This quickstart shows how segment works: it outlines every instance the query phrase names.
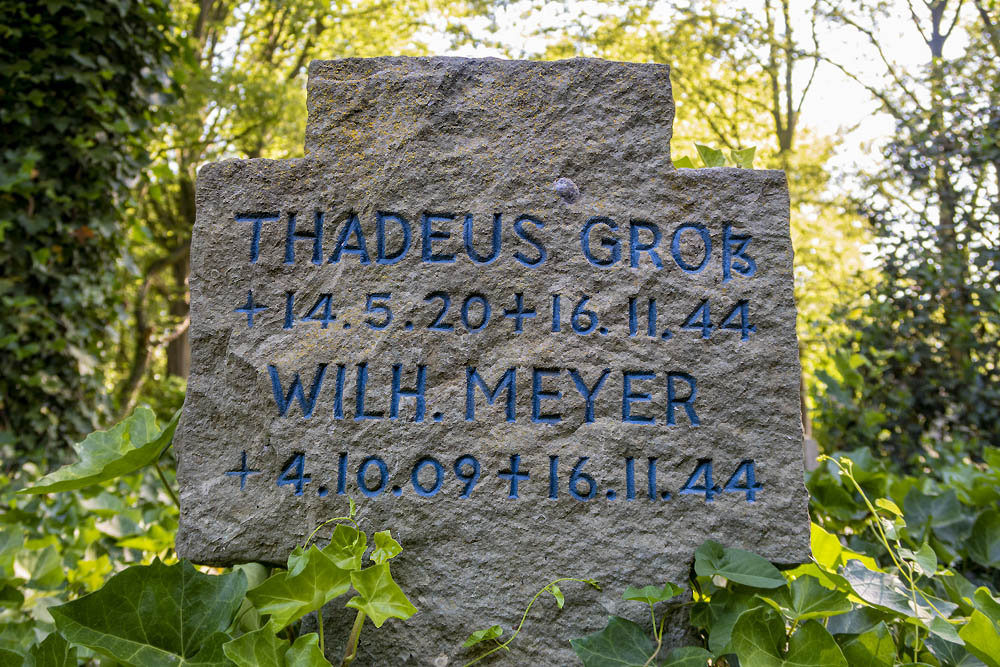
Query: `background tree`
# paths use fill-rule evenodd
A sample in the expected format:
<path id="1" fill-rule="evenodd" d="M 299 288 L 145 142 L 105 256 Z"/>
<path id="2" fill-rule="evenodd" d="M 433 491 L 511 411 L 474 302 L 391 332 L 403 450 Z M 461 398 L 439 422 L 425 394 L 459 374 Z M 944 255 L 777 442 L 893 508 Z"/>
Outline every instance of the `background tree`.
<path id="1" fill-rule="evenodd" d="M 882 268 L 880 279 L 857 308 L 843 313 L 851 318 L 850 334 L 844 337 L 835 372 L 824 378 L 822 438 L 827 447 L 868 446 L 904 465 L 919 465 L 948 453 L 981 455 L 983 445 L 1000 442 L 1000 216 L 997 205 L 1000 174 L 1000 9 L 996 0 L 909 2 L 910 23 L 927 46 L 927 65 L 909 73 L 890 58 L 879 30 L 891 10 L 880 3 L 825 3 L 824 11 L 828 19 L 863 36 L 883 68 L 880 80 L 870 80 L 840 63 L 836 65 L 866 88 L 896 123 L 896 133 L 884 147 L 885 169 L 872 176 L 854 198 L 854 206 L 866 217 L 876 237 Z M 967 43 L 950 44 L 957 28 Z"/>
<path id="2" fill-rule="evenodd" d="M 124 240 L 122 221 L 130 207 L 129 191 L 146 160 L 145 143 L 153 112 L 164 100 L 166 59 L 171 50 L 169 12 L 160 0 L 18 1 L 0 2 L 0 88 L 4 100 L 0 114 L 0 283 L 0 441 L 4 459 L 13 465 L 20 454 L 54 452 L 96 427 L 108 408 L 103 394 L 106 364 L 117 341 L 118 265 Z"/>
<path id="3" fill-rule="evenodd" d="M 667 9 L 656 1 L 606 2 L 585 13 L 576 5 L 542 28 L 541 33 L 552 38 L 544 52 L 534 57 L 563 58 L 584 55 L 618 60 L 669 64 L 676 108 L 672 153 L 674 158 L 693 153 L 695 142 L 730 151 L 750 146 L 757 147 L 757 167 L 784 169 L 788 175 L 791 201 L 791 230 L 796 257 L 795 282 L 805 402 L 817 371 L 830 365 L 831 342 L 841 336 L 844 324 L 831 317 L 831 304 L 854 302 L 863 291 L 861 246 L 867 236 L 853 212 L 845 211 L 826 165 L 840 139 L 819 134 L 802 121 L 803 106 L 823 63 L 818 51 L 819 5 L 788 0 L 761 0 L 758 7 L 748 8 L 745 2 L 716 0 Z M 808 436 L 811 424 L 808 407 L 803 403 L 803 422 Z"/>
<path id="4" fill-rule="evenodd" d="M 115 395 L 118 416 L 126 415 L 139 400 L 151 404 L 165 417 L 181 405 L 188 368 L 188 254 L 195 213 L 196 170 L 205 163 L 230 158 L 284 158 L 301 156 L 304 132 L 306 68 L 311 59 L 423 53 L 426 46 L 416 39 L 417 32 L 442 16 L 453 5 L 436 6 L 425 0 L 347 2 L 340 0 L 253 0 L 176 0 L 173 13 L 183 51 L 172 72 L 185 93 L 158 128 L 151 177 L 138 194 L 137 222 L 131 230 L 130 249 L 135 262 L 129 275 L 128 316 L 120 325 L 119 371 Z"/>

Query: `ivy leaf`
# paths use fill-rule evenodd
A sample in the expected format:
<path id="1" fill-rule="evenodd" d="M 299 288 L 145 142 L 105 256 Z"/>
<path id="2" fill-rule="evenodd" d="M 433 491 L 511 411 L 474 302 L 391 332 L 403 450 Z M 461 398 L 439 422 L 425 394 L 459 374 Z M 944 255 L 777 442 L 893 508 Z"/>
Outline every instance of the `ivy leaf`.
<path id="1" fill-rule="evenodd" d="M 799 577 L 789 584 L 788 588 L 778 589 L 777 593 L 769 597 L 789 620 L 798 621 L 833 616 L 851 611 L 853 607 L 845 593 L 825 588 L 818 579 L 812 576 L 806 575 Z"/>
<path id="2" fill-rule="evenodd" d="M 968 651 L 963 641 L 958 636 L 956 631 L 955 641 L 948 641 L 934 635 L 928 635 L 925 641 L 927 647 L 934 656 L 939 660 L 940 664 L 949 667 L 983 667 L 983 663 Z"/>
<path id="3" fill-rule="evenodd" d="M 318 609 L 331 600 L 347 592 L 350 585 L 349 572 L 339 567 L 313 544 L 307 551 L 298 546 L 289 557 L 289 570 L 276 573 L 259 585 L 248 592 L 247 597 L 261 614 L 271 614 L 271 622 L 279 630 L 306 614 Z"/>
<path id="4" fill-rule="evenodd" d="M 713 656 L 710 652 L 701 647 L 691 646 L 675 648 L 667 654 L 666 661 L 659 667 L 705 667 Z"/>
<path id="5" fill-rule="evenodd" d="M 0 532 L 0 576 L 9 576 L 13 574 L 13 564 L 16 557 L 22 548 L 24 543 L 24 538 L 23 529 L 20 525 L 14 524 L 3 528 Z"/>
<path id="6" fill-rule="evenodd" d="M 402 549 L 401 545 L 392 538 L 389 531 L 381 531 L 374 534 L 374 541 L 375 547 L 370 557 L 375 564 L 381 564 L 401 553 Z"/>
<path id="7" fill-rule="evenodd" d="M 225 655 L 238 667 L 258 667 L 262 666 L 285 667 L 321 667 L 330 665 L 320 650 L 317 633 L 311 633 L 298 637 L 293 644 L 278 638 L 271 627 L 265 627 L 246 634 L 223 645 Z"/>
<path id="8" fill-rule="evenodd" d="M 583 661 L 584 667 L 642 667 L 656 651 L 656 644 L 639 625 L 629 620 L 611 615 L 604 629 L 595 633 L 570 641 L 572 647 L 579 658 Z"/>
<path id="9" fill-rule="evenodd" d="M 978 563 L 988 568 L 1000 568 L 1000 511 L 994 510 L 986 510 L 979 515 L 973 526 L 971 535 L 966 543 L 969 556 Z"/>
<path id="10" fill-rule="evenodd" d="M 12 650 L 0 648 L 0 667 L 24 667 L 25 661 L 25 656 Z"/>
<path id="11" fill-rule="evenodd" d="M 272 628 L 266 625 L 258 630 L 244 634 L 237 638 L 224 644 L 223 649 L 225 656 L 239 667 L 257 667 L 262 665 L 277 666 L 285 665 L 284 656 L 290 646 L 287 641 L 279 639 Z"/>
<path id="12" fill-rule="evenodd" d="M 706 167 L 721 167 L 725 166 L 725 157 L 722 151 L 703 145 L 695 144 L 695 147 L 701 160 Z"/>
<path id="13" fill-rule="evenodd" d="M 894 575 L 868 570 L 860 562 L 852 560 L 840 570 L 856 595 L 872 605 L 905 616 L 914 617 L 925 624 L 932 632 L 936 632 L 948 638 L 950 625 L 937 625 L 932 622 L 942 614 L 945 620 L 958 606 L 948 601 L 931 597 L 932 606 L 923 596 L 917 596 L 916 601 L 910 596 L 908 588 Z"/>
<path id="14" fill-rule="evenodd" d="M 827 622 L 827 628 L 833 635 L 855 635 L 870 631 L 881 622 L 893 617 L 889 614 L 873 607 L 863 606 L 858 606 L 846 614 L 833 617 Z"/>
<path id="15" fill-rule="evenodd" d="M 158 429 L 153 411 L 148 408 L 136 408 L 133 414 L 107 431 L 97 431 L 87 436 L 85 440 L 72 446 L 81 461 L 62 467 L 40 479 L 35 485 L 21 490 L 19 494 L 37 494 L 57 492 L 82 488 L 131 473 L 153 463 L 171 442 L 180 414 L 178 410 L 162 431 Z"/>
<path id="16" fill-rule="evenodd" d="M 175 539 L 175 533 L 167 530 L 158 524 L 153 524 L 140 535 L 129 537 L 118 541 L 116 545 L 125 548 L 137 549 L 153 553 L 160 553 L 174 547 Z"/>
<path id="17" fill-rule="evenodd" d="M 15 580 L 12 584 L 4 580 L 0 580 L 0 609 L 6 608 L 17 609 L 24 603 L 24 596 L 18 586 L 24 582 L 21 580 Z"/>
<path id="18" fill-rule="evenodd" d="M 879 498 L 875 501 L 875 505 L 890 512 L 898 517 L 902 517 L 903 513 L 893 501 L 885 498 Z"/>
<path id="19" fill-rule="evenodd" d="M 872 629 L 864 633 L 842 638 L 840 645 L 845 658 L 852 667 L 892 667 L 896 653 L 896 647 L 892 635 L 884 622 L 880 622 Z"/>
<path id="20" fill-rule="evenodd" d="M 742 667 L 848 667 L 848 663 L 833 637 L 821 624 L 814 620 L 806 621 L 790 638 L 786 637 L 784 620 L 774 610 L 756 610 L 744 611 L 733 628 L 732 645 L 739 658 Z M 783 651 L 787 641 L 787 654 Z"/>
<path id="21" fill-rule="evenodd" d="M 937 556 L 933 549 L 925 542 L 916 552 L 903 548 L 898 549 L 900 555 L 904 558 L 914 563 L 921 574 L 926 576 L 930 576 L 934 574 L 937 568 Z"/>
<path id="22" fill-rule="evenodd" d="M 29 654 L 30 658 L 29 663 L 34 667 L 77 667 L 78 663 L 76 647 L 72 647 L 59 633 L 52 633 L 45 640 L 31 648 Z"/>
<path id="23" fill-rule="evenodd" d="M 502 636 L 504 631 L 501 625 L 494 625 L 488 628 L 478 630 L 470 634 L 463 644 L 463 648 L 467 648 L 488 640 L 496 639 Z"/>
<path id="24" fill-rule="evenodd" d="M 711 603 L 707 605 L 706 613 L 701 626 L 705 629 L 710 630 L 708 647 L 710 651 L 717 655 L 732 653 L 731 640 L 732 630 L 740 615 L 749 610 L 760 607 L 766 607 L 766 602 L 758 596 L 730 591 L 725 588 L 712 594 Z"/>
<path id="25" fill-rule="evenodd" d="M 321 551 L 330 558 L 335 565 L 344 570 L 356 571 L 361 569 L 363 555 L 367 548 L 367 537 L 364 533 L 351 526 L 344 524 L 338 524 L 335 528 L 330 543 Z"/>
<path id="26" fill-rule="evenodd" d="M 555 599 L 559 609 L 563 608 L 565 601 L 564 595 L 561 590 L 557 585 L 553 583 L 548 586 L 549 591 L 551 592 Z"/>
<path id="27" fill-rule="evenodd" d="M 695 570 L 698 575 L 710 577 L 721 576 L 736 583 L 758 588 L 771 589 L 786 585 L 787 581 L 777 568 L 761 556 L 743 550 L 732 548 L 725 548 L 717 542 L 706 540 L 695 552 Z"/>
<path id="28" fill-rule="evenodd" d="M 42 549 L 25 549 L 17 556 L 17 564 L 30 574 L 30 579 L 27 585 L 32 588 L 43 590 L 52 590 L 60 587 L 65 579 L 65 572 L 59 552 L 53 545 L 49 544 Z"/>
<path id="29" fill-rule="evenodd" d="M 973 603 L 976 608 L 983 613 L 995 623 L 1000 623 L 1000 601 L 993 597 L 988 589 L 984 586 L 976 589 L 973 595 Z"/>
<path id="30" fill-rule="evenodd" d="M 350 575 L 351 583 L 359 594 L 347 602 L 346 606 L 364 611 L 378 628 L 389 618 L 397 618 L 405 620 L 418 611 L 410 602 L 397 584 L 392 579 L 388 563 L 378 564 L 360 571 L 352 571 Z"/>
<path id="31" fill-rule="evenodd" d="M 756 146 L 737 150 L 731 150 L 730 155 L 732 160 L 735 165 L 740 168 L 752 169 L 756 150 Z"/>
<path id="32" fill-rule="evenodd" d="M 315 633 L 310 633 L 297 638 L 285 655 L 285 667 L 330 667 L 331 663 L 326 659 L 319 645 L 319 636 Z"/>
<path id="33" fill-rule="evenodd" d="M 979 610 L 974 610 L 967 623 L 959 631 L 959 635 L 964 642 L 968 651 L 977 657 L 990 667 L 1000 667 L 1000 633 L 995 623 Z"/>
<path id="34" fill-rule="evenodd" d="M 684 589 L 668 582 L 661 588 L 653 585 L 649 585 L 642 588 L 628 586 L 622 596 L 624 600 L 643 601 L 650 605 L 671 599 L 682 593 Z"/>
<path id="35" fill-rule="evenodd" d="M 678 169 L 683 168 L 695 168 L 695 164 L 689 156 L 684 156 L 677 160 L 673 161 L 673 166 Z"/>
<path id="36" fill-rule="evenodd" d="M 953 548 L 960 548 L 970 536 L 973 520 L 962 505 L 953 489 L 936 496 L 925 495 L 913 487 L 904 498 L 904 511 L 908 521 L 908 529 L 916 542 L 922 542 L 928 527 L 933 531 L 934 535 Z"/>
<path id="37" fill-rule="evenodd" d="M 205 667 L 228 664 L 221 646 L 230 638 L 222 632 L 230 625 L 246 591 L 246 578 L 239 572 L 215 576 L 201 574 L 187 560 L 168 566 L 157 559 L 150 566 L 133 566 L 115 575 L 99 590 L 76 600 L 49 609 L 59 631 L 68 641 L 88 647 L 103 655 L 123 663 L 143 665 L 162 664 Z"/>

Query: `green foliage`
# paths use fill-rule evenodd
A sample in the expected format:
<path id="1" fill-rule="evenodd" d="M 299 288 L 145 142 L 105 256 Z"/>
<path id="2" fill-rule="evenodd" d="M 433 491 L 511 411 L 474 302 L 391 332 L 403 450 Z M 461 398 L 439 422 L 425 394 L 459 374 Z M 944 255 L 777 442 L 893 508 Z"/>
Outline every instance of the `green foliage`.
<path id="1" fill-rule="evenodd" d="M 304 615 L 317 610 L 334 598 L 347 592 L 351 583 L 349 571 L 337 567 L 329 557 L 313 545 L 307 551 L 298 546 L 288 558 L 288 571 L 278 572 L 250 592 L 248 598 L 260 614 L 269 614 L 273 623 L 279 628 L 283 628 Z"/>
<path id="2" fill-rule="evenodd" d="M 681 589 L 675 586 L 628 587 L 623 599 L 646 602 L 652 617 L 652 635 L 632 620 L 612 616 L 604 630 L 570 642 L 585 667 L 674 665 L 724 665 L 746 667 L 895 667 L 906 663 L 950 667 L 997 666 L 1000 653 L 1000 602 L 995 595 L 998 570 L 987 562 L 994 546 L 992 528 L 1000 483 L 973 466 L 949 469 L 949 479 L 962 480 L 956 491 L 924 494 L 932 489 L 916 478 L 894 475 L 872 461 L 866 449 L 849 458 L 828 459 L 809 482 L 813 489 L 835 485 L 838 493 L 815 494 L 812 509 L 818 521 L 838 526 L 838 530 L 850 536 L 847 544 L 815 522 L 811 527 L 813 562 L 782 572 L 757 555 L 707 540 L 696 552 L 690 600 L 673 598 Z M 689 607 L 690 626 L 700 632 L 704 645 L 675 649 L 661 662 L 663 623 L 671 609 Z M 668 607 L 658 624 L 654 605 L 663 602 Z M 986 529 L 978 535 L 970 532 L 974 524 Z M 872 492 L 886 493 L 871 501 Z M 980 561 L 966 563 L 973 553 Z M 832 499 L 827 507 L 819 499 Z"/>
<path id="3" fill-rule="evenodd" d="M 916 29 L 938 37 L 927 41 L 926 66 L 908 73 L 886 61 L 891 86 L 869 84 L 869 90 L 896 125 L 893 135 L 882 145 L 883 169 L 859 179 L 866 184 L 849 203 L 865 217 L 874 236 L 881 274 L 863 297 L 833 313 L 849 325 L 838 338 L 837 368 L 821 379 L 825 387 L 816 387 L 815 399 L 821 410 L 816 437 L 828 451 L 865 447 L 911 471 L 935 475 L 938 455 L 947 463 L 967 455 L 981 462 L 983 447 L 1000 442 L 1000 207 L 997 203 L 1000 192 L 1000 75 L 995 65 L 1000 57 L 1000 6 L 982 1 L 966 26 L 967 44 L 954 44 L 943 24 L 946 14 L 958 13 L 960 2 L 940 2 L 926 15 L 913 14 Z M 857 30 L 876 46 L 886 5 L 868 2 L 830 7 L 827 12 L 837 28 Z"/>
<path id="4" fill-rule="evenodd" d="M 138 408 L 133 414 L 107 431 L 97 431 L 88 435 L 84 441 L 73 446 L 80 460 L 76 463 L 65 466 L 39 480 L 34 484 L 19 492 L 23 494 L 40 494 L 79 489 L 135 472 L 155 462 L 169 445 L 180 416 L 179 410 L 162 430 L 157 427 L 154 412 L 147 408 Z"/>
<path id="5" fill-rule="evenodd" d="M 471 634 L 462 645 L 464 649 L 488 640 L 497 639 L 504 634 L 504 629 L 499 625 L 494 625 L 487 628 L 475 631 Z"/>
<path id="6" fill-rule="evenodd" d="M 645 666 L 656 650 L 656 644 L 637 623 L 617 616 L 610 616 L 605 629 L 585 637 L 571 640 L 571 645 L 586 667 L 603 667 L 617 665 Z"/>
<path id="7" fill-rule="evenodd" d="M 240 606 L 246 587 L 246 578 L 239 572 L 214 576 L 202 574 L 186 561 L 167 566 L 158 560 L 147 566 L 133 566 L 114 576 L 98 591 L 50 610 L 60 633 L 71 642 L 85 646 L 120 662 L 141 665 L 226 665 L 221 646 L 230 639 L 225 633 Z"/>
<path id="8" fill-rule="evenodd" d="M 742 149 L 735 149 L 730 151 L 730 158 L 728 163 L 724 151 L 696 143 L 695 148 L 703 167 L 724 167 L 728 164 L 738 168 L 752 169 L 756 152 L 756 146 Z M 695 163 L 688 155 L 673 161 L 674 168 L 696 168 Z"/>
<path id="9" fill-rule="evenodd" d="M 695 571 L 699 576 L 724 578 L 738 584 L 760 588 L 774 588 L 785 585 L 786 581 L 779 571 L 766 560 L 761 557 L 742 550 L 726 548 L 714 541 L 708 540 L 695 552 Z"/>
<path id="10" fill-rule="evenodd" d="M 645 602 L 650 605 L 669 600 L 681 594 L 684 589 L 669 582 L 661 587 L 650 585 L 641 588 L 637 588 L 632 586 L 627 587 L 622 596 L 624 600 Z"/>
<path id="11" fill-rule="evenodd" d="M 267 576 L 266 568 L 251 563 L 213 576 L 173 558 L 173 535 L 176 529 L 176 499 L 157 461 L 171 441 L 178 415 L 161 430 L 151 410 L 142 408 L 108 431 L 93 433 L 75 447 L 81 461 L 54 472 L 25 489 L 6 484 L 2 493 L 8 509 L 0 517 L 0 619 L 6 623 L 0 635 L 0 664 L 75 664 L 77 646 L 86 658 L 97 654 L 126 665 L 279 665 L 312 667 L 329 664 L 324 656 L 322 606 L 354 587 L 356 594 L 345 605 L 358 611 L 344 663 L 352 661 L 367 617 L 379 628 L 390 618 L 407 619 L 417 611 L 391 576 L 389 561 L 403 551 L 387 530 L 376 533 L 368 567 L 362 567 L 369 540 L 355 521 L 356 505 L 351 501 L 349 515 L 324 522 L 288 557 L 287 568 Z M 122 489 L 142 488 L 144 498 L 150 466 L 166 494 L 152 493 L 152 507 Z M 312 611 L 319 615 L 319 632 L 294 639 L 296 621 Z M 323 528 L 333 523 L 329 542 L 322 550 L 311 541 Z M 151 565 L 122 566 L 137 554 L 152 559 Z M 105 582 L 115 562 L 121 569 Z M 65 539 L 65 534 L 79 534 L 78 540 Z"/>
<path id="12" fill-rule="evenodd" d="M 225 656 L 239 667 L 258 667 L 266 665 L 276 667 L 321 667 L 329 665 L 319 646 L 319 636 L 315 633 L 301 635 L 293 642 L 278 638 L 270 628 L 266 627 L 242 635 L 223 646 Z"/>
<path id="13" fill-rule="evenodd" d="M 847 535 L 847 545 L 859 553 L 886 560 L 885 551 L 878 548 L 882 530 L 896 542 L 903 558 L 924 574 L 946 568 L 955 575 L 943 582 L 950 587 L 961 586 L 960 581 L 972 581 L 1000 589 L 1000 573 L 995 560 L 1000 537 L 996 508 L 1000 502 L 1000 449 L 987 447 L 983 451 L 984 463 L 938 462 L 933 473 L 914 476 L 899 473 L 887 460 L 874 458 L 867 448 L 838 454 L 838 460 L 829 459 L 809 476 L 807 486 L 813 498 L 814 521 L 828 533 Z M 869 508 L 862 499 L 866 496 L 883 500 Z M 871 518 L 877 509 L 884 518 L 876 523 Z"/>
<path id="14" fill-rule="evenodd" d="M 789 637 L 783 616 L 769 610 L 753 611 L 740 615 L 732 631 L 732 647 L 744 667 L 847 667 L 848 663 L 833 636 L 817 621 L 809 621 L 801 625 Z"/>
<path id="15" fill-rule="evenodd" d="M 366 614 L 378 629 L 388 618 L 397 618 L 405 620 L 418 611 L 409 601 L 401 589 L 392 579 L 388 562 L 380 564 L 376 564 L 364 569 L 350 572 L 350 581 L 359 594 L 347 601 L 347 606 L 358 610 Z"/>
<path id="16" fill-rule="evenodd" d="M 481 661 L 501 650 L 509 651 L 509 646 L 519 634 L 533 605 L 546 592 L 552 594 L 556 601 L 558 608 L 562 610 L 565 600 L 558 583 L 571 581 L 585 584 L 600 591 L 600 586 L 595 580 L 572 578 L 560 578 L 545 585 L 530 600 L 523 613 L 518 626 L 504 642 L 500 639 L 504 632 L 502 626 L 496 625 L 475 631 L 463 642 L 463 647 L 470 647 L 488 641 L 492 641 L 494 645 L 464 665 L 468 667 Z"/>
<path id="17" fill-rule="evenodd" d="M 154 111 L 164 100 L 171 17 L 161 0 L 11 0 L 0 4 L 0 73 L 4 99 L 0 118 L 0 266 L 0 367 L 5 368 L 0 384 L 0 450 L 5 458 L 55 456 L 68 443 L 95 428 L 107 408 L 103 401 L 106 364 L 111 357 L 118 301 L 117 265 L 122 256 L 123 224 L 132 185 L 146 161 L 145 146 Z"/>

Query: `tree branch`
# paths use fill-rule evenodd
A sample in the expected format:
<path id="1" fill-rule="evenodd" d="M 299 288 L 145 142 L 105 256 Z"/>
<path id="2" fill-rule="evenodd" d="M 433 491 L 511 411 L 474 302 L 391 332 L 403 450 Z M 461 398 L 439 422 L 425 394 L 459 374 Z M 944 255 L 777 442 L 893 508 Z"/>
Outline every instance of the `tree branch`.
<path id="1" fill-rule="evenodd" d="M 186 241 L 175 248 L 166 255 L 151 262 L 147 268 L 133 307 L 133 315 L 135 319 L 133 340 L 135 345 L 128 375 L 116 391 L 118 402 L 116 421 L 121 419 L 131 411 L 145 379 L 155 345 L 150 345 L 152 330 L 147 318 L 146 302 L 152 283 L 162 271 L 178 261 L 190 250 L 190 241 Z"/>

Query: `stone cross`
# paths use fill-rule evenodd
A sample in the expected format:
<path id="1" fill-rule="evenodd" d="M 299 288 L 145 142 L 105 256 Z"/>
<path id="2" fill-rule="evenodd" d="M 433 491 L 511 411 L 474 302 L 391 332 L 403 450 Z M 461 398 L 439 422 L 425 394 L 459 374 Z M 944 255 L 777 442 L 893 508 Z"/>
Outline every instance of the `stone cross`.
<path id="1" fill-rule="evenodd" d="M 565 610 L 545 600 L 531 613 L 541 619 L 514 644 L 513 664 L 572 664 L 568 639 L 601 629 L 609 612 L 639 617 L 634 604 L 620 601 L 624 586 L 684 582 L 695 550 L 707 537 L 782 562 L 803 561 L 809 554 L 787 183 L 783 172 L 724 168 L 674 170 L 669 155 L 674 112 L 668 66 L 581 59 L 552 62 L 392 57 L 312 62 L 309 69 L 306 158 L 233 160 L 207 165 L 199 171 L 191 272 L 192 368 L 177 443 L 182 510 L 177 553 L 196 562 L 221 565 L 255 561 L 278 563 L 324 519 L 344 514 L 351 497 L 368 531 L 390 529 L 406 550 L 393 564 L 396 578 L 420 612 L 363 636 L 359 664 L 446 664 L 471 657 L 460 645 L 471 630 L 497 623 L 511 629 L 533 593 L 557 576 L 596 578 L 604 590 L 568 589 Z"/>

